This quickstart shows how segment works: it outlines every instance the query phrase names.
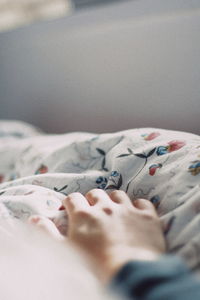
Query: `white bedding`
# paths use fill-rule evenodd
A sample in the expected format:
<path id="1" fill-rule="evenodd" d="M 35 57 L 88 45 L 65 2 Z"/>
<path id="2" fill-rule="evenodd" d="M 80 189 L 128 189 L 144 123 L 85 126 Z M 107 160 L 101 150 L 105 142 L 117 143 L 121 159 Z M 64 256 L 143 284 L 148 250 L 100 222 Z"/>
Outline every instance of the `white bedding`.
<path id="1" fill-rule="evenodd" d="M 194 134 L 153 128 L 132 129 L 115 133 L 99 134 L 80 132 L 56 135 L 46 134 L 28 124 L 17 122 L 1 121 L 0 126 L 0 201 L 0 218 L 6 223 L 12 224 L 12 220 L 18 219 L 24 222 L 31 214 L 40 214 L 51 218 L 64 235 L 67 230 L 67 216 L 61 209 L 62 201 L 69 193 L 77 191 L 83 194 L 93 188 L 101 188 L 107 191 L 114 189 L 121 189 L 127 192 L 132 200 L 140 197 L 150 200 L 155 206 L 162 221 L 169 252 L 174 252 L 182 256 L 194 271 L 200 272 L 200 218 L 199 214 L 200 206 L 200 137 Z"/>

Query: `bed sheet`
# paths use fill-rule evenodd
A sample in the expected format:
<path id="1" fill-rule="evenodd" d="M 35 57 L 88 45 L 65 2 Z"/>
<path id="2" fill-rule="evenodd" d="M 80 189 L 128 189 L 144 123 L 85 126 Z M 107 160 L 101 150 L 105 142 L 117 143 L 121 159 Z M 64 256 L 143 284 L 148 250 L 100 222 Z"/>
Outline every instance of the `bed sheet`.
<path id="1" fill-rule="evenodd" d="M 108 191 L 119 189 L 127 192 L 133 202 L 136 198 L 145 198 L 154 204 L 161 220 L 167 244 L 168 252 L 175 253 L 183 257 L 190 268 L 200 274 L 200 214 L 200 137 L 190 133 L 151 128 L 143 128 L 133 129 L 112 133 L 99 134 L 83 132 L 78 132 L 62 134 L 46 134 L 34 127 L 26 123 L 11 121 L 0 121 L 0 128 L 0 219 L 10 223 L 17 218 L 25 223 L 28 217 L 34 214 L 39 214 L 50 218 L 56 225 L 62 234 L 66 234 L 68 223 L 67 215 L 62 209 L 62 200 L 69 194 L 73 192 L 80 192 L 84 194 L 95 187 Z"/>

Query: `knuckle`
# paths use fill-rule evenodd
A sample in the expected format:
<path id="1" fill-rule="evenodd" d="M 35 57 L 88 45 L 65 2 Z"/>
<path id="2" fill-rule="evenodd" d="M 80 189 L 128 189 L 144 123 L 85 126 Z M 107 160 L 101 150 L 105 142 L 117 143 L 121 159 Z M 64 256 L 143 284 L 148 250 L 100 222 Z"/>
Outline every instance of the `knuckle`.
<path id="1" fill-rule="evenodd" d="M 86 210 L 82 209 L 76 209 L 74 213 L 78 216 L 82 216 L 88 214 L 88 212 Z"/>
<path id="2" fill-rule="evenodd" d="M 110 195 L 115 196 L 125 195 L 124 194 L 125 192 L 121 190 L 116 190 L 112 191 Z"/>
<path id="3" fill-rule="evenodd" d="M 78 192 L 74 192 L 70 194 L 69 194 L 67 198 L 70 199 L 77 198 L 75 197 L 80 197 L 81 195 L 82 194 Z"/>
<path id="4" fill-rule="evenodd" d="M 113 191 L 109 194 L 112 196 L 116 196 L 118 193 L 118 191 L 116 190 Z"/>
<path id="5" fill-rule="evenodd" d="M 104 191 L 100 189 L 95 189 L 97 188 L 91 190 L 85 195 L 89 196 L 93 196 L 93 197 L 100 194 L 104 193 Z"/>
<path id="6" fill-rule="evenodd" d="M 80 208 L 76 208 L 78 209 L 75 209 L 73 213 L 74 217 L 80 219 L 84 218 L 84 221 L 87 216 L 87 218 L 91 216 L 91 213 L 86 209 Z"/>
<path id="7" fill-rule="evenodd" d="M 108 215 L 112 215 L 113 214 L 113 210 L 111 208 L 107 207 L 106 207 L 102 209 L 104 210 L 103 211 Z"/>
<path id="8" fill-rule="evenodd" d="M 156 219 L 154 214 L 151 212 L 147 211 L 143 211 L 142 214 L 144 219 L 147 220 L 155 220 Z"/>

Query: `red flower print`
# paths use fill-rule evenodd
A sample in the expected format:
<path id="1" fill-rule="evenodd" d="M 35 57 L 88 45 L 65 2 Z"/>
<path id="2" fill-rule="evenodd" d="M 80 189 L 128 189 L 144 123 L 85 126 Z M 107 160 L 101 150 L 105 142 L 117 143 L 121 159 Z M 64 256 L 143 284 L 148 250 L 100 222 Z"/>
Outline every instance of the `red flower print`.
<path id="1" fill-rule="evenodd" d="M 62 204 L 59 208 L 60 212 L 62 210 L 65 210 L 65 208 Z"/>
<path id="2" fill-rule="evenodd" d="M 39 168 L 35 173 L 36 174 L 43 174 L 48 172 L 48 167 L 42 164 Z"/>
<path id="3" fill-rule="evenodd" d="M 184 141 L 172 140 L 174 141 L 170 141 L 168 144 L 169 146 L 168 148 L 168 152 L 172 152 L 178 150 L 184 146 L 185 146 L 186 143 Z"/>
<path id="4" fill-rule="evenodd" d="M 160 164 L 154 164 L 149 167 L 149 175 L 153 176 L 156 172 L 156 170 L 162 167 L 162 164 L 158 163 Z"/>
<path id="5" fill-rule="evenodd" d="M 160 133 L 158 132 L 153 132 L 149 134 L 146 134 L 142 135 L 146 141 L 150 141 L 154 139 L 159 136 L 160 136 Z"/>

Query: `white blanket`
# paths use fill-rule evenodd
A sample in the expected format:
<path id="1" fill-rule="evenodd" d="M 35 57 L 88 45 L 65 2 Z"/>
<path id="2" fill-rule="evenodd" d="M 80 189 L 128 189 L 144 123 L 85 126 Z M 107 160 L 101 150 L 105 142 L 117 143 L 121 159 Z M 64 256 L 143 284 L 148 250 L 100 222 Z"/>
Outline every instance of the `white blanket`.
<path id="1" fill-rule="evenodd" d="M 149 199 L 155 206 L 162 221 L 169 252 L 177 253 L 185 259 L 191 269 L 197 272 L 200 271 L 200 186 L 200 137 L 194 134 L 167 130 L 150 128 L 132 129 L 115 133 L 99 134 L 80 132 L 55 135 L 46 134 L 26 123 L 1 121 L 0 129 L 0 218 L 9 223 L 15 218 L 25 221 L 31 214 L 40 214 L 51 218 L 64 235 L 67 230 L 67 217 L 64 211 L 60 210 L 63 198 L 71 192 L 80 192 L 84 194 L 93 188 L 100 188 L 106 190 L 120 189 L 126 191 L 132 200 L 139 198 Z"/>

